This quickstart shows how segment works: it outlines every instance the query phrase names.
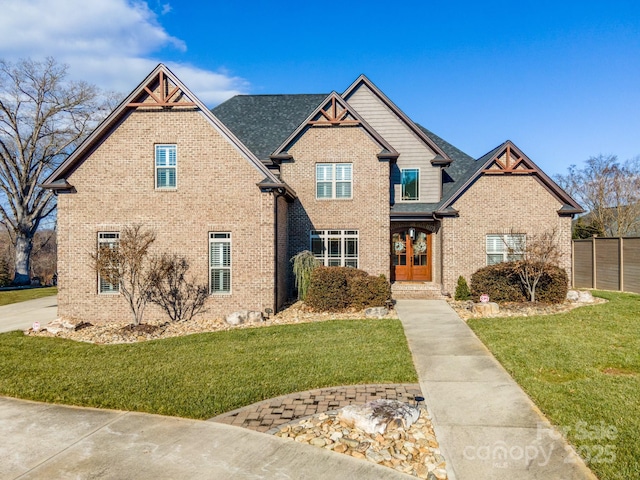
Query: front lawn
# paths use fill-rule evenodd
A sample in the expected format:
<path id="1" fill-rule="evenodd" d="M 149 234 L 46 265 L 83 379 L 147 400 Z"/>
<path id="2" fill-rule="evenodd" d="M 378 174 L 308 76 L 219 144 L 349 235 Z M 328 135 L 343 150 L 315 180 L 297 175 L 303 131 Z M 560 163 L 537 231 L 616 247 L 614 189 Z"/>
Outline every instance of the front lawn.
<path id="1" fill-rule="evenodd" d="M 57 403 L 145 412 L 204 419 L 262 400 L 289 393 L 328 386 L 375 383 L 416 383 L 417 377 L 401 324 L 399 320 L 340 320 L 200 334 L 134 344 L 96 345 L 55 338 L 25 336 L 20 332 L 0 334 L 0 395 Z"/>
<path id="2" fill-rule="evenodd" d="M 579 453 L 601 480 L 640 478 L 640 295 L 606 292 L 593 292 L 610 301 L 606 304 L 578 308 L 564 314 L 532 317 L 471 319 L 469 325 L 551 421 L 563 431 Z"/>
<path id="3" fill-rule="evenodd" d="M 0 291 L 0 306 L 16 303 L 48 296 L 57 295 L 57 287 L 46 287 L 44 288 L 29 288 L 13 290 Z"/>

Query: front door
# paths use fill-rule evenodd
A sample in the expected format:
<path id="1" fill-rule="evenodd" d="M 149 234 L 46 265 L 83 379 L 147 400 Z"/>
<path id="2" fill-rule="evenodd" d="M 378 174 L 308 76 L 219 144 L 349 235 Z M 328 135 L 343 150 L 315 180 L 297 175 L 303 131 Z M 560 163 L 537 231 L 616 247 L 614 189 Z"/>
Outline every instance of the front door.
<path id="1" fill-rule="evenodd" d="M 392 233 L 391 249 L 392 265 L 392 281 L 431 281 L 432 277 L 431 268 L 431 234 L 414 228 L 408 228 Z"/>

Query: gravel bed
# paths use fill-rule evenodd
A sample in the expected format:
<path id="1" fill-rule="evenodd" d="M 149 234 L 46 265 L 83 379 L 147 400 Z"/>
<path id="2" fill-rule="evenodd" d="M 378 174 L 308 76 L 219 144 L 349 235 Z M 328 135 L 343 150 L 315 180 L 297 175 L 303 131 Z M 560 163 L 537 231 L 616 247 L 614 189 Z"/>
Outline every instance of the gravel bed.
<path id="1" fill-rule="evenodd" d="M 221 318 L 208 318 L 205 313 L 196 317 L 190 321 L 173 323 L 149 321 L 137 327 L 132 327 L 129 320 L 115 320 L 106 324 L 96 324 L 68 321 L 77 328 L 62 328 L 54 333 L 47 331 L 45 326 L 37 332 L 29 329 L 24 332 L 28 335 L 66 338 L 77 341 L 99 344 L 110 344 L 131 343 L 208 332 L 224 331 L 241 328 L 255 328 L 287 324 L 295 324 L 340 319 L 360 319 L 365 318 L 364 311 L 352 311 L 337 313 L 324 313 L 312 312 L 301 302 L 297 302 L 265 321 L 234 326 L 229 325 Z M 379 318 L 397 319 L 397 313 L 391 309 L 388 314 Z"/>
<path id="2" fill-rule="evenodd" d="M 499 305 L 499 312 L 486 317 L 521 317 L 545 315 L 549 315 L 567 312 L 575 308 L 599 304 L 608 302 L 605 299 L 594 297 L 593 303 L 579 303 L 566 301 L 559 304 L 546 304 L 526 302 L 524 303 L 503 303 Z M 472 312 L 474 301 L 458 301 L 447 299 L 449 304 L 464 321 L 470 318 L 478 318 L 484 316 Z"/>
<path id="3" fill-rule="evenodd" d="M 420 416 L 416 422 L 407 429 L 401 427 L 394 429 L 388 428 L 384 434 L 368 434 L 359 429 L 352 428 L 338 419 L 336 411 L 327 412 L 280 427 L 273 435 L 294 441 L 308 444 L 379 464 L 419 478 L 431 480 L 446 480 L 447 476 L 445 459 L 440 452 L 427 409 L 421 408 Z"/>

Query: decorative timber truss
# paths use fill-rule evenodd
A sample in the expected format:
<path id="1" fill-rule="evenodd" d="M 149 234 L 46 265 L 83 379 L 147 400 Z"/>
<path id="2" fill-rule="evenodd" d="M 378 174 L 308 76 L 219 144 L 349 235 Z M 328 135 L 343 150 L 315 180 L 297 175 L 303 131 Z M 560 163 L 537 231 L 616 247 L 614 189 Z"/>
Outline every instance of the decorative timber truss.
<path id="1" fill-rule="evenodd" d="M 482 172 L 486 174 L 530 174 L 539 172 L 536 167 L 515 147 L 509 142 L 507 142 L 503 149 L 499 150 L 498 152 L 488 164 Z"/>
<path id="2" fill-rule="evenodd" d="M 350 110 L 346 103 L 334 93 L 330 97 L 323 107 L 319 109 L 317 113 L 311 119 L 307 124 L 316 126 L 329 125 L 333 126 L 342 125 L 360 125 L 361 123 Z"/>
<path id="3" fill-rule="evenodd" d="M 131 102 L 126 105 L 132 108 L 144 107 L 148 108 L 153 107 L 160 107 L 164 109 L 170 109 L 174 107 L 196 107 L 196 103 L 192 102 L 185 94 L 180 87 L 173 82 L 161 69 L 157 76 L 153 77 L 143 88 L 138 96 Z"/>

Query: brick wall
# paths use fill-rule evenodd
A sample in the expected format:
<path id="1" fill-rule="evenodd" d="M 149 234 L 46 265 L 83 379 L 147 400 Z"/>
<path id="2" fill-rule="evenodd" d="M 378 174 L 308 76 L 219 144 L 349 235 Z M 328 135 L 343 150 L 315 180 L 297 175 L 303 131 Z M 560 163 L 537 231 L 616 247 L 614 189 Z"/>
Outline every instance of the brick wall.
<path id="1" fill-rule="evenodd" d="M 310 247 L 309 231 L 314 230 L 359 230 L 359 267 L 373 275 L 383 274 L 389 279 L 389 162 L 378 160 L 376 156 L 381 149 L 361 127 L 336 126 L 332 127 L 313 127 L 308 129 L 289 150 L 295 160 L 281 165 L 281 178 L 296 191 L 298 198 L 289 208 L 289 257 Z M 352 199 L 344 200 L 316 200 L 315 163 L 352 163 L 353 184 Z"/>
<path id="2" fill-rule="evenodd" d="M 559 234 L 559 245 L 562 255 L 561 264 L 571 279 L 571 218 L 558 216 L 557 212 L 563 205 L 532 176 L 512 175 L 486 175 L 479 178 L 462 196 L 453 206 L 459 213 L 459 217 L 442 219 L 443 290 L 454 294 L 458 276 L 462 275 L 469 281 L 472 274 L 481 267 L 486 266 L 486 253 L 485 238 L 487 234 L 498 234 L 519 233 L 534 234 L 556 228 Z"/>
<path id="3" fill-rule="evenodd" d="M 68 179 L 78 192 L 60 196 L 58 206 L 59 272 L 59 315 L 97 322 L 130 317 L 128 307 L 120 295 L 98 295 L 96 275 L 91 266 L 90 254 L 96 250 L 97 233 L 101 231 L 119 231 L 123 226 L 138 223 L 155 231 L 158 236 L 152 251 L 175 253 L 186 256 L 191 264 L 191 272 L 200 282 L 208 284 L 209 268 L 209 231 L 232 232 L 232 291 L 230 295 L 212 296 L 207 300 L 208 316 L 217 317 L 239 309 L 262 310 L 273 307 L 274 249 L 273 194 L 261 193 L 256 185 L 264 176 L 237 152 L 207 121 L 199 112 L 180 110 L 138 110 L 131 113 L 97 148 Z M 178 171 L 176 191 L 157 191 L 154 185 L 154 143 L 177 144 Z M 149 307 L 144 319 L 165 318 L 158 309 Z"/>

